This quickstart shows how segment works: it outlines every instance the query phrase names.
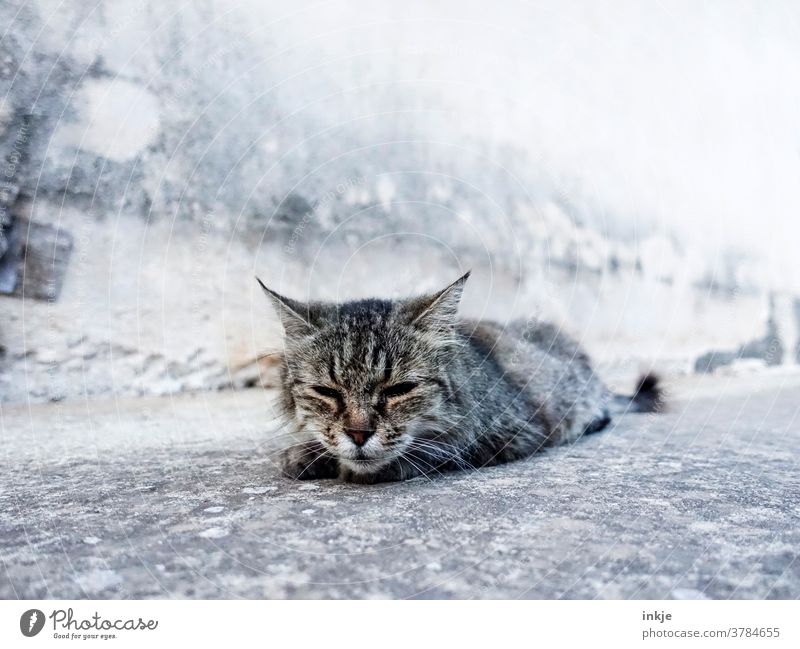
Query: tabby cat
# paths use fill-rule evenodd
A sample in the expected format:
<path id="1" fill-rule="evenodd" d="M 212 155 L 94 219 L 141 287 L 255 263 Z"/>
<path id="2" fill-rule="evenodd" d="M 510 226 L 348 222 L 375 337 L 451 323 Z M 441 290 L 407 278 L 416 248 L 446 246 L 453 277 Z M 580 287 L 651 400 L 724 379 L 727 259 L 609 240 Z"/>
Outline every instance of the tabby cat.
<path id="1" fill-rule="evenodd" d="M 258 280 L 280 316 L 285 335 L 281 364 L 281 404 L 297 441 L 282 452 L 281 465 L 286 475 L 298 479 L 339 478 L 348 481 L 368 483 L 406 479 L 451 470 L 479 468 L 524 458 L 548 446 L 573 442 L 585 434 L 600 431 L 610 423 L 612 411 L 657 411 L 662 401 L 655 377 L 644 377 L 632 398 L 613 394 L 592 371 L 589 359 L 576 342 L 553 325 L 533 320 L 502 325 L 494 322 L 458 320 L 457 311 L 468 273 L 436 294 L 400 300 L 369 299 L 342 303 L 302 303 L 275 293 Z"/>

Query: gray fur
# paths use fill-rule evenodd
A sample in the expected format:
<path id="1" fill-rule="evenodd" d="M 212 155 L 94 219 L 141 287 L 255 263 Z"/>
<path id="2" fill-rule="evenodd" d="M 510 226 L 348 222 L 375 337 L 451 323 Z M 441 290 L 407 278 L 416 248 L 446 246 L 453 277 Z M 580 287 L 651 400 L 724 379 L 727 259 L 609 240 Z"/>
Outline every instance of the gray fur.
<path id="1" fill-rule="evenodd" d="M 261 284 L 279 314 L 286 334 L 281 362 L 282 406 L 298 442 L 285 449 L 280 460 L 285 474 L 297 479 L 338 478 L 359 482 L 400 480 L 447 470 L 477 468 L 524 458 L 547 446 L 573 442 L 585 433 L 598 431 L 610 423 L 610 410 L 619 403 L 592 371 L 588 357 L 573 340 L 552 325 L 538 321 L 517 321 L 507 324 L 458 320 L 457 309 L 468 274 L 434 295 L 396 301 L 364 300 L 340 304 L 302 303 L 281 296 Z M 635 408 L 642 398 L 658 400 L 653 378 L 647 383 L 648 393 L 626 399 L 625 403 Z"/>

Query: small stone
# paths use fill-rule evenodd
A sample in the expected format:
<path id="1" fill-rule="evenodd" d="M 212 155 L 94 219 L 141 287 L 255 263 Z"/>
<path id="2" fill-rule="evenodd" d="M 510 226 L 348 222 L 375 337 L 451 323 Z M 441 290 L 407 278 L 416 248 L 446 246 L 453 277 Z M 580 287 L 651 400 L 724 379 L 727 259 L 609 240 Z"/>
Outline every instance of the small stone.
<path id="1" fill-rule="evenodd" d="M 264 486 L 260 487 L 248 487 L 243 489 L 241 493 L 249 494 L 262 495 L 268 492 L 277 490 L 277 487 L 273 486 Z"/>
<path id="2" fill-rule="evenodd" d="M 39 363 L 45 364 L 60 363 L 65 361 L 64 355 L 54 348 L 37 350 L 36 357 Z"/>
<path id="3" fill-rule="evenodd" d="M 690 588 L 678 588 L 673 590 L 671 594 L 673 599 L 680 600 L 706 600 L 710 599 L 706 594 L 698 590 Z"/>
<path id="4" fill-rule="evenodd" d="M 108 589 L 114 588 L 122 583 L 122 579 L 118 574 L 111 570 L 101 569 L 97 569 L 84 574 L 81 574 L 76 577 L 76 581 L 81 588 L 88 593 L 96 593 Z"/>
<path id="5" fill-rule="evenodd" d="M 310 515 L 315 513 L 315 510 L 313 509 L 306 509 L 301 511 L 301 513 L 306 515 Z"/>
<path id="6" fill-rule="evenodd" d="M 221 513 L 225 508 L 226 507 L 220 506 L 214 506 L 203 509 L 205 510 L 203 511 L 207 513 L 214 514 Z"/>
<path id="7" fill-rule="evenodd" d="M 317 490 L 320 488 L 317 484 L 309 483 L 299 487 L 298 491 L 312 491 Z"/>
<path id="8" fill-rule="evenodd" d="M 88 536 L 83 539 L 83 543 L 90 545 L 95 545 L 101 542 L 102 539 L 99 538 L 95 536 Z"/>
<path id="9" fill-rule="evenodd" d="M 219 527 L 212 527 L 200 533 L 199 536 L 203 538 L 212 539 L 216 539 L 223 538 L 229 535 L 229 531 L 227 529 Z"/>

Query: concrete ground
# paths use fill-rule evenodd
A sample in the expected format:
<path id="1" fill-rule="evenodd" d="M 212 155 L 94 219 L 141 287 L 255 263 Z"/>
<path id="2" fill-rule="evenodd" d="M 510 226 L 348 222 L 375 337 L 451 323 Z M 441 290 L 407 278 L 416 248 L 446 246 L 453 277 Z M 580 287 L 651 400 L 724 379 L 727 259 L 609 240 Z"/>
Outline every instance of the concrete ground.
<path id="1" fill-rule="evenodd" d="M 267 393 L 254 390 L 172 398 L 8 406 L 0 408 L 0 598 L 387 598 L 800 598 L 800 381 L 796 376 L 763 374 L 744 379 L 713 378 L 677 385 L 671 413 L 656 416 L 628 415 L 609 431 L 516 464 L 479 471 L 377 486 L 356 486 L 334 482 L 294 482 L 280 476 L 271 460 L 281 441 Z"/>

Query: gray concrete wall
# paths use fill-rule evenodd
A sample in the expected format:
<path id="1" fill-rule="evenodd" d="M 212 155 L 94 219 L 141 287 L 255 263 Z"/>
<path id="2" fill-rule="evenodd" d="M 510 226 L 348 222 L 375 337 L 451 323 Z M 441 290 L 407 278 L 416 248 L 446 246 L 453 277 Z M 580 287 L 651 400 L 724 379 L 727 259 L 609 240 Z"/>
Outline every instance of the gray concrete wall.
<path id="1" fill-rule="evenodd" d="M 434 288 L 473 267 L 464 311 L 502 319 L 540 315 L 555 319 L 582 338 L 610 378 L 625 384 L 636 371 L 652 364 L 676 372 L 720 370 L 742 355 L 753 366 L 795 367 L 800 353 L 800 271 L 796 257 L 800 128 L 795 124 L 798 89 L 784 81 L 800 60 L 799 11 L 789 3 L 654 7 L 615 3 L 504 4 L 488 13 L 484 2 L 200 2 L 182 4 L 123 1 L 70 5 L 37 0 L 3 3 L 0 45 L 0 158 L 3 162 L 2 228 L 27 246 L 25 260 L 7 266 L 15 287 L 0 299 L 0 401 L 76 398 L 86 394 L 162 393 L 250 384 L 260 373 L 253 359 L 279 343 L 279 331 L 253 281 L 254 274 L 289 295 L 336 299 L 371 294 L 396 295 Z M 60 230 L 70 245 L 56 246 L 53 231 Z"/>

